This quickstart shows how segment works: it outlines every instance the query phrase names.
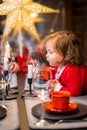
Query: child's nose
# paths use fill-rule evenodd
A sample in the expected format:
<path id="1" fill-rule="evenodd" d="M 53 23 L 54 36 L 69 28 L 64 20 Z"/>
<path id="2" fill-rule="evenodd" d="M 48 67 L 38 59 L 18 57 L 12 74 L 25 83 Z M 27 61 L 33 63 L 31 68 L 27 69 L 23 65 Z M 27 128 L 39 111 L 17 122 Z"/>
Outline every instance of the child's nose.
<path id="1" fill-rule="evenodd" d="M 46 57 L 48 57 L 48 53 L 47 52 Z"/>

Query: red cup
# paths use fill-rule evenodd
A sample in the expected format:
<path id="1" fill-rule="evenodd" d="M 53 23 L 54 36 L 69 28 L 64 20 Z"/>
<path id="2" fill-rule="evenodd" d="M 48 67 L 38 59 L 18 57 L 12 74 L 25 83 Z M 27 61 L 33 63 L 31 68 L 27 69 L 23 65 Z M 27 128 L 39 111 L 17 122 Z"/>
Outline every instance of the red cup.
<path id="1" fill-rule="evenodd" d="M 69 108 L 69 104 L 70 92 L 66 91 L 55 91 L 57 92 L 52 92 L 51 95 L 52 102 L 53 104 L 53 108 L 56 109 L 64 110 Z"/>

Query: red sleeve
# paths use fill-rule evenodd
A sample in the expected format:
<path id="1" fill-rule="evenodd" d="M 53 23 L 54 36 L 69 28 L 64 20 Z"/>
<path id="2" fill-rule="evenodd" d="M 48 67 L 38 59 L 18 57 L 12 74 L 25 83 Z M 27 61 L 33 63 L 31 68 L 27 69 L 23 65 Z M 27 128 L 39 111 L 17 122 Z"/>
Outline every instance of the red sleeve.
<path id="1" fill-rule="evenodd" d="M 62 86 L 61 90 L 70 91 L 71 95 L 72 96 L 76 96 L 81 95 L 82 90 L 82 86 L 81 81 L 82 83 L 81 78 L 80 67 L 76 66 L 74 67 L 69 67 L 66 69 L 64 71 L 61 76 L 59 80 L 63 87 Z"/>

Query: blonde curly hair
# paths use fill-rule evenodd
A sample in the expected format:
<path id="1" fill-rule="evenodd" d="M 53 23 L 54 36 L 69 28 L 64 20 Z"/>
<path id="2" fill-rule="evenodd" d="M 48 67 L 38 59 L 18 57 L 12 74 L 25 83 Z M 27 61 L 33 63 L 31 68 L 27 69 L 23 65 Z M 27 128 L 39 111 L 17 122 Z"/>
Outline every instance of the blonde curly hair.
<path id="1" fill-rule="evenodd" d="M 81 43 L 80 45 L 80 40 L 77 36 L 76 34 L 75 34 L 71 31 L 60 31 L 55 33 L 54 33 L 47 36 L 43 38 L 43 40 L 41 42 L 41 52 L 43 55 L 44 57 L 46 54 L 46 50 L 45 46 L 48 42 L 52 42 L 50 43 L 54 44 L 54 50 L 59 53 L 59 52 L 63 54 L 64 58 L 64 64 L 70 63 L 72 65 L 78 65 L 82 64 L 82 57 L 80 47 Z"/>

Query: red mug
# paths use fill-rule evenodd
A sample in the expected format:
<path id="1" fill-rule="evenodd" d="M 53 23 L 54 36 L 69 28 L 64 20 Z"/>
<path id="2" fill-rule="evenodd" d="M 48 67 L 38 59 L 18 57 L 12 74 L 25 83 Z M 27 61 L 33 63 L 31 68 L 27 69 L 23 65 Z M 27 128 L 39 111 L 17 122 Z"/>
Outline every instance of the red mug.
<path id="1" fill-rule="evenodd" d="M 53 92 L 52 91 L 51 96 L 53 107 L 55 109 L 57 109 L 64 110 L 69 108 L 69 104 L 70 92 L 66 91 L 55 91 L 57 92 Z"/>

